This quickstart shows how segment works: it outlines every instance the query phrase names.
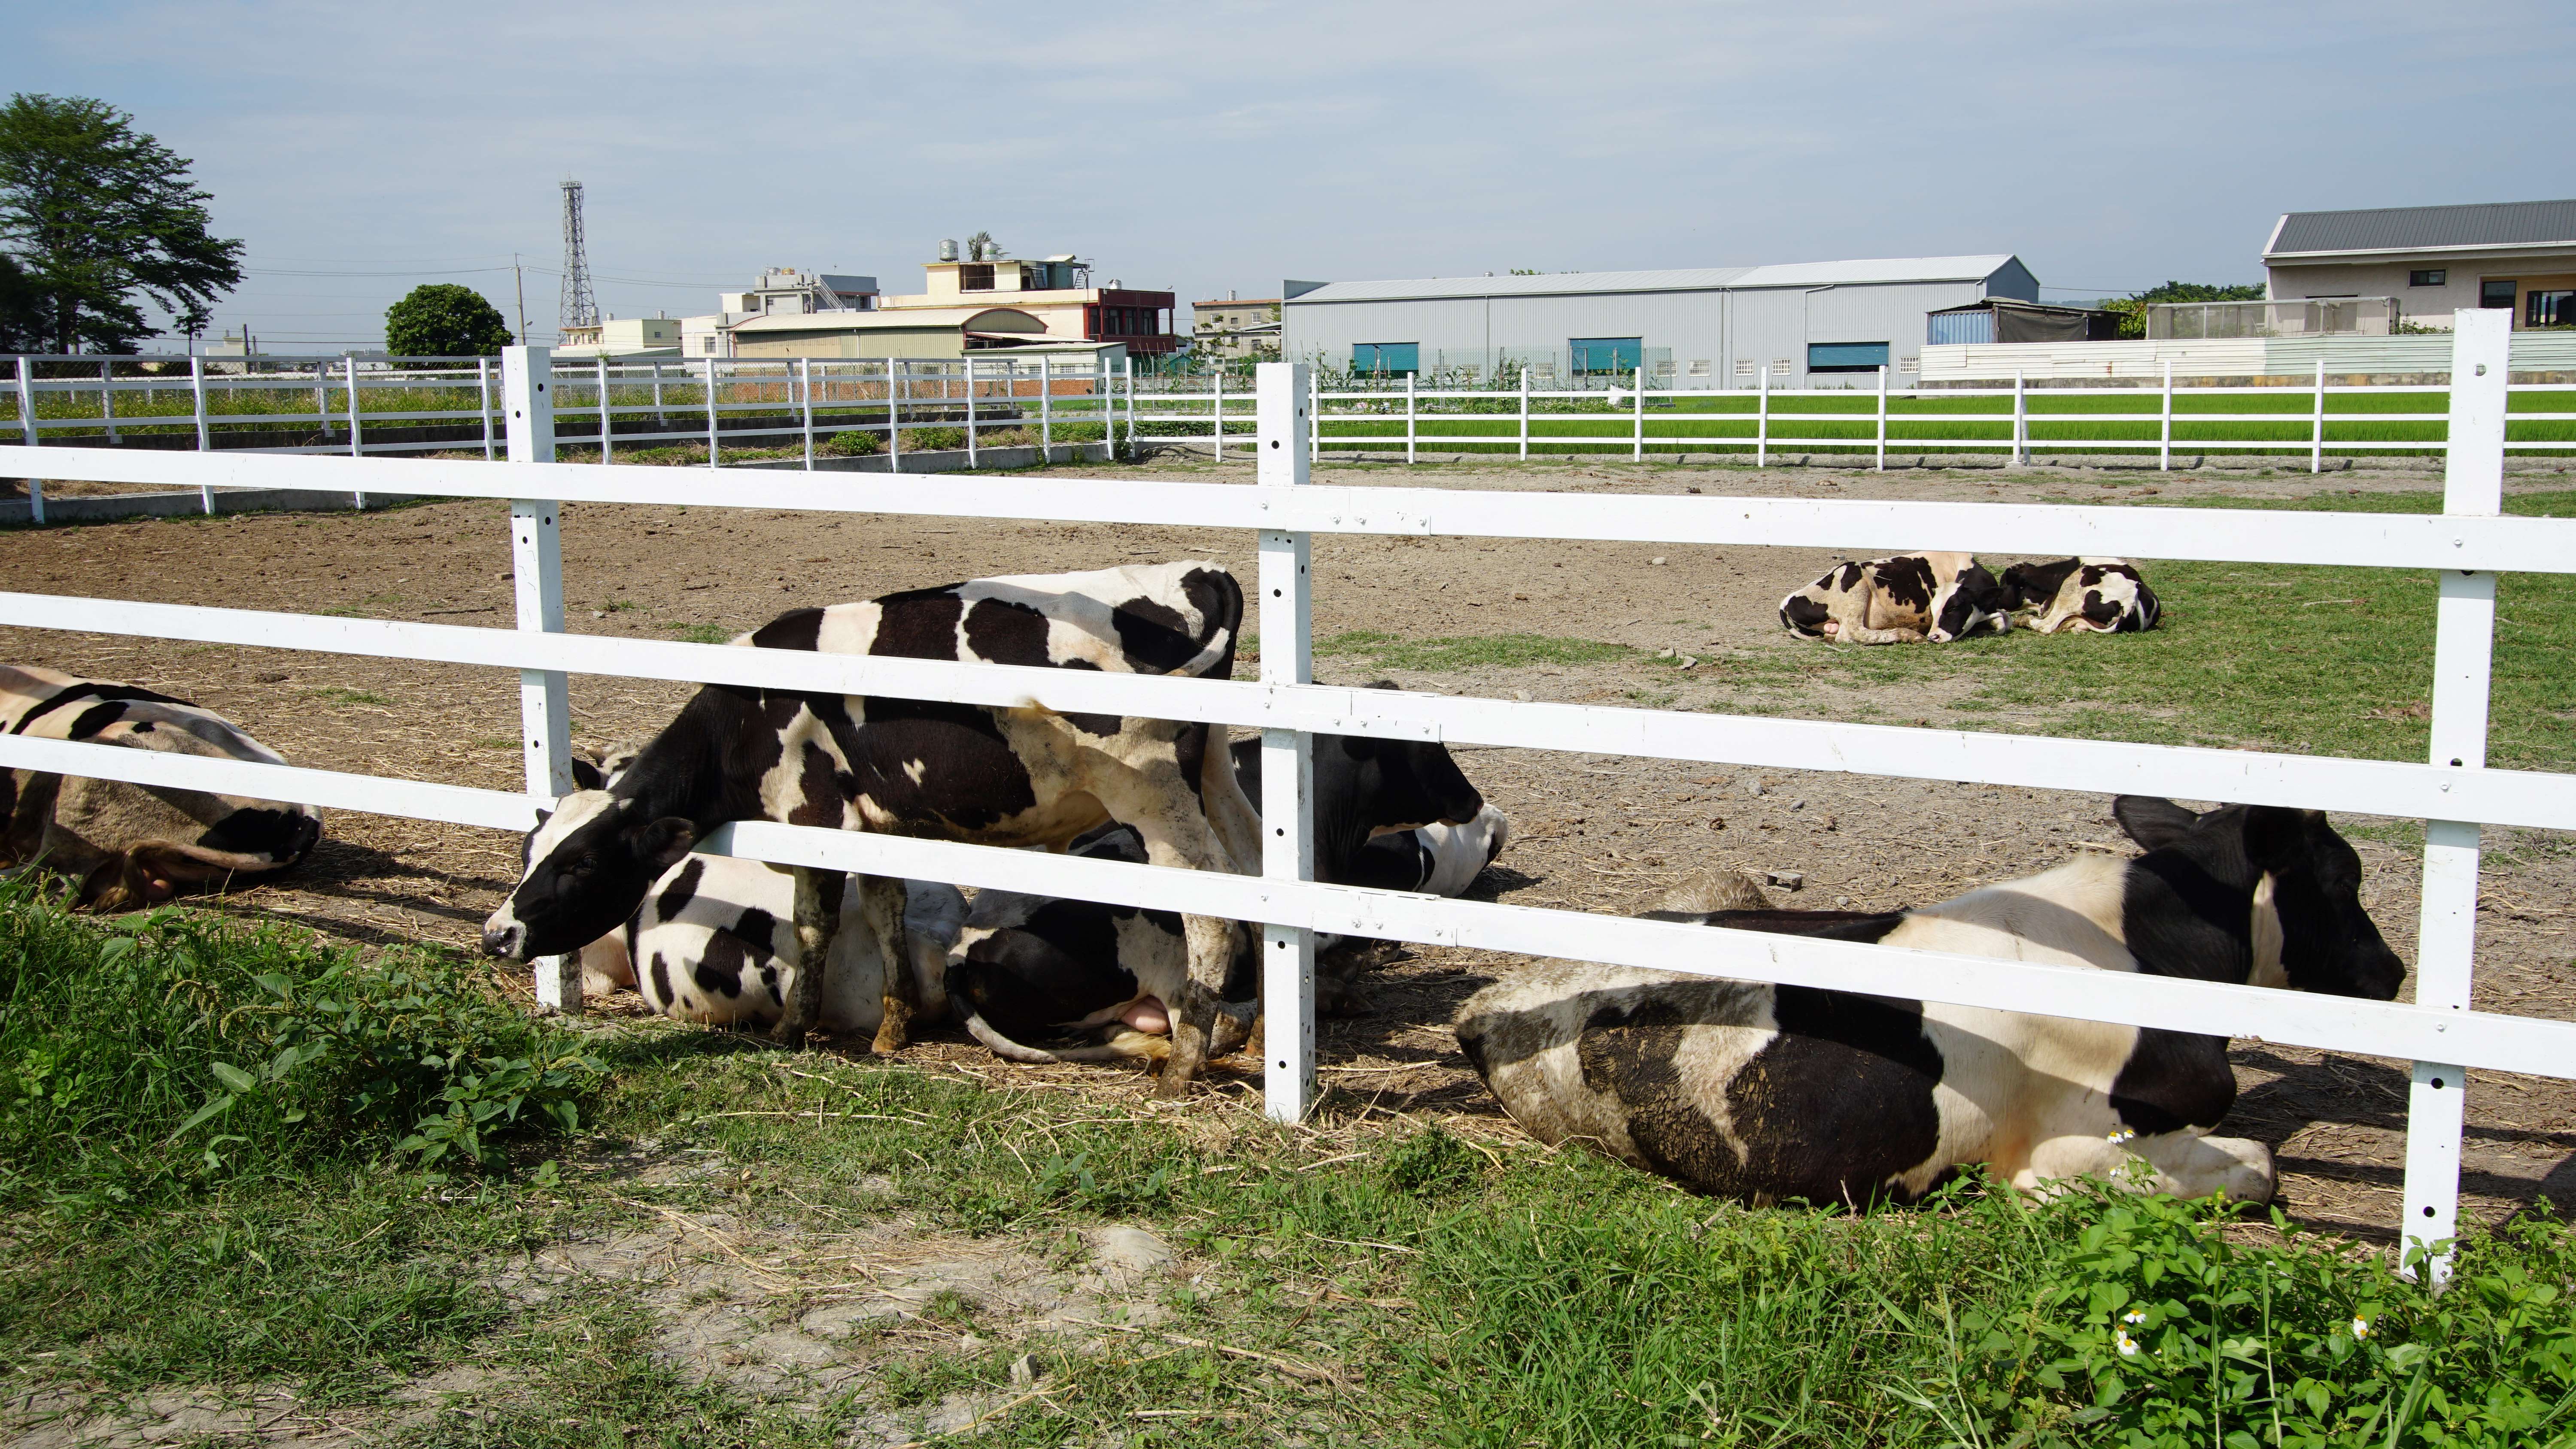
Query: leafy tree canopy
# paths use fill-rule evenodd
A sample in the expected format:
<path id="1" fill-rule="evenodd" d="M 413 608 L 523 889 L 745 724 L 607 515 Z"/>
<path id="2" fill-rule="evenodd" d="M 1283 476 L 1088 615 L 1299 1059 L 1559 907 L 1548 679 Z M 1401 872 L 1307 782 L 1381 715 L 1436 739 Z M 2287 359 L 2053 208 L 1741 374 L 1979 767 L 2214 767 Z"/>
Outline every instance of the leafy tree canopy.
<path id="1" fill-rule="evenodd" d="M 515 340 L 501 312 L 473 288 L 455 284 L 422 284 L 386 310 L 386 349 L 395 356 L 494 356 Z"/>
<path id="2" fill-rule="evenodd" d="M 17 93 L 0 110 L 0 249 L 12 255 L 34 295 L 39 343 L 53 350 L 123 352 L 152 331 L 137 300 L 145 298 L 172 314 L 183 331 L 204 327 L 212 301 L 239 283 L 241 242 L 210 235 L 209 194 L 192 184 L 189 161 L 134 127 L 131 115 L 93 98 Z"/>
<path id="3" fill-rule="evenodd" d="M 2203 284 L 2170 281 L 2119 299 L 2102 302 L 2102 309 L 2121 314 L 2120 335 L 2126 339 L 2146 336 L 2146 308 L 2161 303 L 2255 301 L 2264 299 L 2267 289 L 2261 284 Z"/>
<path id="4" fill-rule="evenodd" d="M 0 251 L 0 353 L 43 350 L 42 321 L 36 289 L 14 257 Z"/>

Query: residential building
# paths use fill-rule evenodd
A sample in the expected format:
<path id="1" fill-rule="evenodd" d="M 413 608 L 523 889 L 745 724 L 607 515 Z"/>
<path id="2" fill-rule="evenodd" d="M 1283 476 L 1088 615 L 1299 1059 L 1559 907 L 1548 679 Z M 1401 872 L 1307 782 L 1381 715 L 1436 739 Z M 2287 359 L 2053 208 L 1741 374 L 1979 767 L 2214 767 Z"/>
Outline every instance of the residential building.
<path id="1" fill-rule="evenodd" d="M 2506 203 L 2287 213 L 2280 218 L 2262 252 L 2272 299 L 2394 297 L 2410 323 L 2447 328 L 2454 310 L 2482 307 L 2512 309 L 2517 330 L 2576 326 L 2576 199 Z"/>
<path id="2" fill-rule="evenodd" d="M 681 354 L 683 321 L 666 317 L 644 318 L 619 318 L 611 316 L 595 325 L 564 327 L 561 342 L 553 351 L 555 357 L 675 357 Z"/>
<path id="3" fill-rule="evenodd" d="M 802 310 L 754 307 L 754 294 L 723 294 L 726 312 L 706 319 L 707 344 L 741 357 L 885 357 L 956 358 L 975 351 L 1042 348 L 1091 355 L 1114 349 L 1121 356 L 1151 357 L 1175 351 L 1181 340 L 1170 331 L 1175 299 L 1173 292 L 1125 288 L 1118 279 L 1093 287 L 1090 266 L 1069 254 L 1023 262 L 988 254 L 961 261 L 954 242 L 942 242 L 940 259 L 925 264 L 926 282 L 922 293 L 877 295 L 868 309 Z"/>
<path id="4" fill-rule="evenodd" d="M 1193 303 L 1192 348 L 1197 355 L 1221 362 L 1244 361 L 1279 361 L 1282 326 L 1282 301 L 1280 297 L 1241 299 L 1231 291 L 1224 300 L 1200 300 Z"/>
<path id="5" fill-rule="evenodd" d="M 1896 386 L 1912 384 L 1931 314 L 1998 297 L 2036 303 L 2039 283 L 2017 256 L 1995 254 L 1740 267 L 1283 284 L 1283 352 L 1287 357 L 1363 374 L 1436 373 L 1490 379 L 1525 367 L 1535 385 L 1610 384 L 1646 371 L 1650 387 L 1753 388 L 1767 375 L 1772 386 L 1872 385 L 1883 366 Z"/>

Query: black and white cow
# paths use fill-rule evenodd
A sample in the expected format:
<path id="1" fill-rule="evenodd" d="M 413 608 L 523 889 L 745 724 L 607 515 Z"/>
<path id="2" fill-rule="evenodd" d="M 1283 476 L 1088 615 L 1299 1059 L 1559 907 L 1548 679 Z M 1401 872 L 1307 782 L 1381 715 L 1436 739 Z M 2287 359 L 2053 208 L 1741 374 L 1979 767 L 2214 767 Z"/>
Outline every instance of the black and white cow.
<path id="1" fill-rule="evenodd" d="M 20 770 L 0 770 L 0 866 L 41 859 L 46 868 L 79 878 L 78 905 L 116 911 L 169 898 L 182 890 L 253 883 L 289 869 L 307 857 L 321 837 L 321 815 L 309 806 Z M 0 665 L 0 730 L 8 734 L 271 764 L 283 759 L 216 713 L 170 696 L 130 685 L 83 679 L 43 668 Z"/>
<path id="2" fill-rule="evenodd" d="M 1461 892 L 1508 843 L 1509 821 L 1467 779 L 1446 747 L 1438 742 L 1318 734 L 1312 739 L 1315 878 L 1325 883 L 1451 895 Z M 1232 745 L 1236 774 L 1257 811 L 1263 795 L 1263 753 L 1259 739 Z"/>
<path id="3" fill-rule="evenodd" d="M 1934 552 L 1898 555 L 1864 562 L 1844 562 L 1782 600 L 1779 613 L 1783 626 L 1799 639 L 1875 645 L 1917 642 L 1950 642 L 1980 633 L 2006 633 L 2010 627 L 2002 586 L 1970 553 Z"/>
<path id="4" fill-rule="evenodd" d="M 2108 557 L 2079 557 L 2044 563 L 2021 563 L 2007 568 L 2001 579 L 2007 609 L 2021 615 L 2028 629 L 2045 634 L 2063 631 L 2120 633 L 2153 630 L 2160 620 L 2160 603 L 2135 566 L 2123 559 Z"/>
<path id="5" fill-rule="evenodd" d="M 576 950 L 630 918 L 650 887 L 704 832 L 725 821 L 749 819 L 1059 849 L 1109 820 L 1134 826 L 1154 864 L 1235 871 L 1259 849 L 1253 814 L 1207 724 L 1051 711 L 705 686 L 609 789 L 569 794 L 529 837 L 524 879 L 484 928 L 485 949 L 513 960 Z M 1229 676 L 1243 609 L 1239 585 L 1220 564 L 1185 561 L 1072 574 L 989 578 L 786 615 L 734 642 L 759 647 L 1216 678 Z M 1173 1048 L 1160 1089 L 1180 1093 L 1202 1065 L 1238 929 L 1231 921 L 1188 917 L 1187 976 L 1151 985 L 1174 1009 Z M 818 955 L 840 926 L 841 882 L 800 872 L 795 917 L 802 952 Z M 878 959 L 903 961 L 901 888 L 891 880 L 860 878 L 858 928 L 873 934 Z M 814 1020 L 825 973 L 804 973 L 779 1020 L 778 1036 L 796 1042 Z M 911 1016 L 910 971 L 892 971 L 877 1045 L 892 1050 Z"/>
<path id="6" fill-rule="evenodd" d="M 1547 1143 L 1582 1140 L 1697 1191 L 1756 1203 L 1914 1201 L 1968 1163 L 2028 1192 L 2056 1179 L 2122 1174 L 2132 1158 L 2146 1163 L 2145 1187 L 2176 1195 L 2268 1200 L 2275 1185 L 2269 1151 L 2255 1141 L 2207 1136 L 2235 1100 L 2225 1038 L 1850 993 L 1553 962 L 1482 991 L 1462 1006 L 1456 1032 L 1469 1057 L 1516 1121 Z M 2146 853 L 2133 860 L 2090 855 L 2060 868 L 1910 911 L 1881 915 L 1717 911 L 1688 920 L 2001 958 L 2390 1000 L 2405 971 L 2361 904 L 2359 858 L 2319 813 L 2232 805 L 2200 815 L 2162 800 L 2121 796 L 2114 813 Z"/>

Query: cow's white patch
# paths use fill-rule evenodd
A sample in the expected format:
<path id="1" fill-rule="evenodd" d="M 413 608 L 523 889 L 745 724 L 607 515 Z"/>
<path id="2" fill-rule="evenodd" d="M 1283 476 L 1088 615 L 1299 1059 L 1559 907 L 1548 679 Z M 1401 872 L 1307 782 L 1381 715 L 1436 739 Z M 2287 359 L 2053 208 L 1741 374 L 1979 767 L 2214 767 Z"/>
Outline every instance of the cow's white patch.
<path id="1" fill-rule="evenodd" d="M 1423 892 L 1452 898 L 1464 891 L 1507 844 L 1510 833 L 1508 820 L 1496 806 L 1488 802 L 1470 822 L 1454 826 L 1436 823 L 1417 828 L 1415 835 L 1434 863 L 1428 878 L 1417 887 Z"/>
<path id="2" fill-rule="evenodd" d="M 902 768 L 905 775 L 914 785 L 918 786 L 923 782 L 926 772 L 926 762 L 918 757 L 905 763 Z"/>
<path id="3" fill-rule="evenodd" d="M 576 791 L 561 798 L 527 841 L 528 869 L 521 878 L 532 872 L 538 863 L 547 861 L 572 833 L 621 804 L 606 790 Z M 525 923 L 515 914 L 515 888 L 488 918 L 484 929 L 488 938 L 501 933 L 524 932 Z"/>
<path id="4" fill-rule="evenodd" d="M 2284 931 L 2276 902 L 2277 886 L 2276 877 L 2267 871 L 2259 880 L 2253 893 L 2249 928 L 2252 960 L 2249 985 L 2287 989 L 2291 985 L 2282 961 Z"/>

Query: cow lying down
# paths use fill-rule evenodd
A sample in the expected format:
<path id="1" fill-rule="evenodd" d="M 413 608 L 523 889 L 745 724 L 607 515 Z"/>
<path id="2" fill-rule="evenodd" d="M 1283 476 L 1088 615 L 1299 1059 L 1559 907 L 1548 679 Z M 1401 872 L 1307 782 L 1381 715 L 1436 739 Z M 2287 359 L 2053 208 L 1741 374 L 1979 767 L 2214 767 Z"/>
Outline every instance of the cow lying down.
<path id="1" fill-rule="evenodd" d="M 194 791 L 0 769 L 0 866 L 35 862 L 78 879 L 77 905 L 115 911 L 167 899 L 180 891 L 254 883 L 293 867 L 309 854 L 321 836 L 321 815 L 311 807 Z M 145 688 L 74 677 L 46 669 L 0 665 L 0 731 L 17 735 L 277 765 L 281 757 L 214 712 Z"/>
<path id="2" fill-rule="evenodd" d="M 2007 608 L 2034 632 L 2144 632 L 2158 626 L 2161 604 L 2136 567 L 2123 559 L 2108 557 L 2077 557 L 2042 563 L 2015 564 L 2006 570 L 2001 581 Z"/>
<path id="3" fill-rule="evenodd" d="M 1969 553 L 1935 552 L 1897 555 L 1868 562 L 1844 562 L 1782 600 L 1779 611 L 1783 626 L 1797 638 L 1869 645 L 1918 642 L 1948 643 L 1979 633 L 2007 633 L 2011 627 L 2003 586 Z"/>
<path id="4" fill-rule="evenodd" d="M 2154 1192 L 2268 1201 L 2275 1185 L 2269 1151 L 2257 1141 L 2208 1135 L 2236 1095 L 2224 1038 L 1839 992 L 1553 962 L 1481 991 L 1460 1008 L 1456 1034 L 1470 1059 L 1517 1123 L 1548 1144 L 1580 1139 L 1697 1191 L 1753 1203 L 1913 1201 L 1970 1163 L 2027 1192 L 2056 1179 L 2111 1176 L 2138 1159 Z M 2200 816 L 2163 800 L 2121 796 L 2114 813 L 2147 854 L 2130 861 L 2097 855 L 1931 906 L 1886 915 L 1723 910 L 1661 917 L 2034 962 L 2392 999 L 2405 970 L 2359 902 L 2359 858 L 2319 813 L 2229 805 Z"/>

